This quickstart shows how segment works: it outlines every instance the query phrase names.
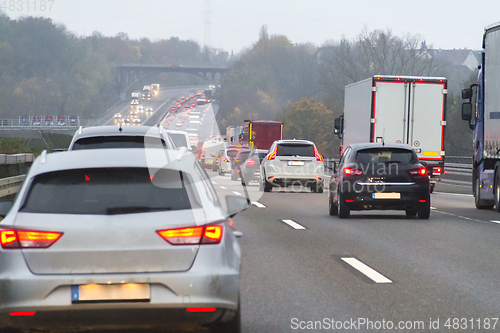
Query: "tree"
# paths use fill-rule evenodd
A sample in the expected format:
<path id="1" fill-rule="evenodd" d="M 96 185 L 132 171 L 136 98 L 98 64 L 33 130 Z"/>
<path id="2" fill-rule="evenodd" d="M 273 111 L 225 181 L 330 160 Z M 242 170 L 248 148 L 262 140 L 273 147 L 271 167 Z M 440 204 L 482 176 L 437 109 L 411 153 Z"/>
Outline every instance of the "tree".
<path id="1" fill-rule="evenodd" d="M 313 141 L 316 145 L 320 153 L 330 156 L 335 155 L 338 151 L 338 140 L 335 139 L 333 128 L 334 128 L 334 116 L 332 111 L 327 109 L 323 103 L 317 101 L 313 98 L 302 98 L 284 110 L 279 118 L 284 124 L 284 138 L 289 139 L 303 139 Z"/>

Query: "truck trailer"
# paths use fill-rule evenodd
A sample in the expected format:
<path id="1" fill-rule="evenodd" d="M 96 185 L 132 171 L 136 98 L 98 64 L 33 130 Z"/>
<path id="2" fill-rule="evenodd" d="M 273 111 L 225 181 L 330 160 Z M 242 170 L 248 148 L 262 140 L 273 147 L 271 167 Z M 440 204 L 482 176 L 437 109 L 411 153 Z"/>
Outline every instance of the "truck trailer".
<path id="1" fill-rule="evenodd" d="M 341 154 L 345 147 L 355 143 L 380 142 L 409 144 L 414 148 L 420 160 L 426 167 L 430 179 L 431 193 L 444 171 L 445 152 L 444 143 L 444 137 L 446 122 L 446 111 L 447 79 L 442 77 L 401 76 L 377 75 L 365 80 L 354 83 L 345 87 L 344 114 L 335 121 L 335 129 L 341 140 Z"/>
<path id="2" fill-rule="evenodd" d="M 242 129 L 242 139 L 240 143 L 248 146 L 253 149 L 262 149 L 269 150 L 273 142 L 278 140 L 282 140 L 283 136 L 283 123 L 275 121 L 263 120 L 259 120 L 255 121 L 245 120 Z"/>
<path id="3" fill-rule="evenodd" d="M 462 119 L 469 121 L 469 125 L 473 132 L 472 188 L 475 200 L 475 206 L 479 209 L 490 209 L 494 207 L 500 213 L 500 114 L 499 110 L 500 100 L 500 23 L 486 28 L 483 35 L 483 51 L 481 64 L 477 82 L 469 88 L 462 91 L 462 98 L 466 100 L 462 105 Z"/>

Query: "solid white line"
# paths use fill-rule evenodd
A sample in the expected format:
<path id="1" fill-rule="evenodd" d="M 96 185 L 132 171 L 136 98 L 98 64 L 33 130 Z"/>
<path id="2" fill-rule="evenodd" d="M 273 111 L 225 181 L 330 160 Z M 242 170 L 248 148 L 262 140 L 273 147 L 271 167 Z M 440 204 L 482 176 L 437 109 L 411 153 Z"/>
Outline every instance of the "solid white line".
<path id="1" fill-rule="evenodd" d="M 219 187 L 222 189 L 226 189 L 226 187 L 222 186 Z"/>
<path id="2" fill-rule="evenodd" d="M 470 194 L 466 194 L 454 193 L 438 192 L 432 192 L 435 194 L 443 194 L 448 195 L 463 196 L 467 196 L 471 197 L 474 195 Z"/>
<path id="3" fill-rule="evenodd" d="M 489 222 L 500 224 L 500 221 L 496 220 L 492 220 Z"/>
<path id="4" fill-rule="evenodd" d="M 236 191 L 233 191 L 234 194 L 241 196 L 242 194 Z"/>
<path id="5" fill-rule="evenodd" d="M 365 275 L 372 280 L 377 283 L 392 283 L 392 281 L 373 269 L 360 261 L 354 258 L 340 258 L 345 262 Z"/>
<path id="6" fill-rule="evenodd" d="M 282 221 L 295 229 L 304 229 L 306 228 L 301 225 L 292 220 L 282 220 Z"/>
<path id="7" fill-rule="evenodd" d="M 251 203 L 259 208 L 266 208 L 266 206 L 258 202 L 253 202 Z"/>

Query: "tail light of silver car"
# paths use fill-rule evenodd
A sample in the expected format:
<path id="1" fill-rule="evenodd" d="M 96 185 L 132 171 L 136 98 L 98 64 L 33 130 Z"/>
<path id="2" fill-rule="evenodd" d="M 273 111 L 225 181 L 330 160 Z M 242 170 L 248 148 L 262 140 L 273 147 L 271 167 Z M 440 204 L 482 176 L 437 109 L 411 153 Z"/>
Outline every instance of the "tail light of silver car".
<path id="1" fill-rule="evenodd" d="M 250 159 L 246 161 L 246 163 L 248 166 L 252 166 L 255 165 L 255 161 L 251 159 Z"/>
<path id="2" fill-rule="evenodd" d="M 209 224 L 211 225 L 191 227 L 170 229 L 161 230 L 157 231 L 160 236 L 169 243 L 173 245 L 186 245 L 209 244 L 217 244 L 221 241 L 223 233 L 223 225 L 213 225 Z"/>
<path id="3" fill-rule="evenodd" d="M 271 154 L 269 154 L 268 159 L 269 160 L 274 160 L 276 156 L 277 152 L 277 145 Z"/>
<path id="4" fill-rule="evenodd" d="M 317 160 L 318 161 L 323 161 L 323 157 L 319 154 L 315 146 L 314 149 L 314 153 Z"/>
<path id="5" fill-rule="evenodd" d="M 53 244 L 61 237 L 63 233 L 57 232 L 40 231 L 26 230 L 20 230 L 6 229 L 4 230 L 0 230 L 0 243 L 3 249 L 35 248 L 48 248 Z"/>

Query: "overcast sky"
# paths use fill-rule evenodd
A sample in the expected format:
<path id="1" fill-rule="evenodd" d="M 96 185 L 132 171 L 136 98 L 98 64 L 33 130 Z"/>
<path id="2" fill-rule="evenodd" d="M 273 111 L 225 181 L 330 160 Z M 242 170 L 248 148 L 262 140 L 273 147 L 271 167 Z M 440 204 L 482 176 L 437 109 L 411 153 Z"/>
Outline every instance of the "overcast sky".
<path id="1" fill-rule="evenodd" d="M 6 14 L 13 18 L 30 15 L 52 18 L 54 22 L 63 24 L 72 32 L 80 36 L 90 35 L 94 30 L 106 35 L 113 36 L 120 32 L 124 32 L 134 39 L 146 37 L 152 40 L 167 39 L 171 37 L 194 40 L 204 45 L 206 40 L 206 31 L 207 4 L 209 4 L 211 46 L 236 52 L 255 43 L 261 26 L 267 25 L 269 34 L 284 34 L 294 43 L 311 42 L 318 46 L 329 40 L 339 40 L 343 35 L 352 39 L 364 29 L 391 29 L 394 34 L 400 36 L 406 34 L 419 35 L 427 41 L 427 45 L 445 49 L 462 48 L 480 49 L 482 35 L 484 27 L 500 21 L 500 0 L 293 0 L 53 0 L 51 11 L 40 11 L 41 0 L 29 0 L 30 4 L 38 3 L 37 11 L 31 6 L 29 12 L 26 6 L 27 0 L 15 1 L 24 4 L 23 8 L 7 9 Z"/>

